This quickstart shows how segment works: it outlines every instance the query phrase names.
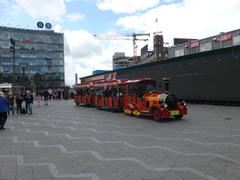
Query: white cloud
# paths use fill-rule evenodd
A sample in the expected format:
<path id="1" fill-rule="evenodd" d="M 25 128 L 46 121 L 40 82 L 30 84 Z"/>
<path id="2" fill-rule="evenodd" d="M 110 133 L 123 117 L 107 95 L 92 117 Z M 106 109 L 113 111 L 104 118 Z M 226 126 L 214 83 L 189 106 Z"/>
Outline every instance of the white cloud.
<path id="1" fill-rule="evenodd" d="M 53 29 L 54 31 L 59 33 L 63 32 L 62 29 L 61 25 L 60 24 L 56 24 L 58 25 L 55 25 Z"/>
<path id="2" fill-rule="evenodd" d="M 60 21 L 62 16 L 66 14 L 66 10 L 64 2 L 64 0 L 50 0 L 52 1 L 46 0 L 37 1 L 21 0 L 16 0 L 17 4 L 24 8 L 26 12 L 32 16 L 34 18 L 42 18 L 42 17 L 54 20 Z"/>
<path id="3" fill-rule="evenodd" d="M 72 53 L 72 57 L 75 58 L 79 58 L 88 57 L 101 54 L 102 48 L 99 43 L 93 36 L 93 35 L 88 32 L 84 30 L 80 30 L 74 31 L 67 30 L 65 31 L 64 32 L 65 36 L 69 44 L 70 49 Z"/>
<path id="4" fill-rule="evenodd" d="M 195 0 L 185 0 L 182 2 L 168 4 L 157 7 L 150 10 L 145 13 L 138 15 L 134 15 L 122 17 L 118 19 L 117 24 L 123 27 L 127 30 L 141 31 L 146 32 L 162 31 L 166 42 L 172 42 L 173 37 L 192 38 L 205 38 L 205 37 L 217 34 L 220 32 L 233 30 L 239 28 L 240 6 L 240 1 L 238 0 L 221 1 L 215 0 L 203 0 L 199 1 Z M 154 23 L 156 18 L 158 18 L 158 23 Z"/>
<path id="5" fill-rule="evenodd" d="M 127 0 L 129 1 L 123 0 L 102 0 L 97 3 L 97 7 L 102 10 L 111 10 L 115 13 L 133 13 L 137 11 L 140 11 L 148 9 L 153 7 L 159 4 L 160 0 Z"/>
<path id="6" fill-rule="evenodd" d="M 123 41 L 119 40 L 115 41 L 109 41 L 99 40 L 95 38 L 92 34 L 82 29 L 74 31 L 66 30 L 62 29 L 61 25 L 57 24 L 54 28 L 54 31 L 59 32 L 64 32 L 64 40 L 65 44 L 64 48 L 65 60 L 65 81 L 67 85 L 73 85 L 75 80 L 75 72 L 80 77 L 91 75 L 93 70 L 101 69 L 106 70 L 112 70 L 112 56 L 116 51 L 120 52 L 125 51 L 127 56 L 128 55 L 132 54 L 132 41 Z"/>
<path id="7" fill-rule="evenodd" d="M 84 14 L 76 13 L 75 14 L 71 14 L 67 15 L 67 18 L 71 21 L 77 21 L 82 20 L 86 17 L 85 16 Z"/>
<path id="8" fill-rule="evenodd" d="M 54 29 L 64 33 L 64 38 L 65 44 L 64 48 L 65 60 L 65 82 L 70 85 L 74 84 L 74 77 L 76 72 L 80 76 L 86 76 L 91 74 L 95 67 L 97 68 L 100 63 L 101 65 L 102 57 L 100 56 L 103 56 L 102 51 L 103 50 L 98 40 L 95 39 L 92 34 L 84 30 L 78 30 L 74 31 L 68 30 L 62 30 L 62 28 L 60 25 L 56 25 Z M 106 68 L 107 64 L 105 67 Z"/>

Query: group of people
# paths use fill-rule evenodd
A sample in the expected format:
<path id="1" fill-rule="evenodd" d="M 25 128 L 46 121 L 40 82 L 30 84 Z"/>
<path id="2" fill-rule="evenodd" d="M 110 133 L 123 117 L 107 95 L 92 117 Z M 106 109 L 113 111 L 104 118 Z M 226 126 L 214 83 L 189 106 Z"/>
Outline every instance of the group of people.
<path id="1" fill-rule="evenodd" d="M 4 126 L 8 116 L 11 112 L 13 116 L 15 113 L 15 103 L 16 105 L 16 113 L 19 114 L 19 113 L 26 114 L 24 113 L 32 114 L 33 95 L 32 94 L 30 91 L 26 91 L 25 93 L 19 93 L 15 96 L 11 93 L 5 94 L 2 92 L 0 92 L 0 130 L 3 129 L 5 129 Z M 22 107 L 22 103 L 25 102 L 25 107 L 26 108 Z"/>
<path id="2" fill-rule="evenodd" d="M 11 115 L 18 114 L 32 114 L 32 107 L 34 98 L 33 94 L 29 91 L 28 90 L 25 92 L 20 92 L 15 95 L 11 93 L 4 93 L 0 91 L 0 130 L 5 129 L 4 126 L 7 119 L 8 115 L 13 114 Z M 48 105 L 48 100 L 56 99 L 60 99 L 64 98 L 64 90 L 62 89 L 56 89 L 56 90 L 49 88 L 50 89 L 41 90 L 37 91 L 35 95 L 37 101 L 40 106 L 42 100 L 44 101 L 45 105 Z M 25 105 L 24 107 L 24 103 L 25 101 Z"/>
<path id="3" fill-rule="evenodd" d="M 19 114 L 26 114 L 24 113 L 32 114 L 32 109 L 33 99 L 34 99 L 32 94 L 31 92 L 27 90 L 27 91 L 23 93 L 19 93 L 15 96 L 11 93 L 5 95 L 6 99 L 8 100 L 9 108 L 8 114 L 12 113 L 13 116 L 15 113 L 15 103 L 16 105 L 16 113 Z M 23 105 L 24 101 L 25 103 L 25 108 Z"/>
<path id="4" fill-rule="evenodd" d="M 47 98 L 49 100 L 62 99 L 63 97 L 63 89 L 53 89 L 49 88 L 49 89 L 42 90 L 38 90 L 36 93 L 36 97 L 39 98 L 37 97 L 41 98 L 40 97 L 44 100 Z"/>
<path id="5" fill-rule="evenodd" d="M 63 98 L 63 90 L 61 89 L 53 89 L 49 88 L 49 89 L 42 90 L 38 90 L 36 93 L 36 99 L 38 104 L 40 105 L 42 100 L 44 101 L 45 105 L 48 105 L 48 100 L 52 100 L 61 99 Z"/>

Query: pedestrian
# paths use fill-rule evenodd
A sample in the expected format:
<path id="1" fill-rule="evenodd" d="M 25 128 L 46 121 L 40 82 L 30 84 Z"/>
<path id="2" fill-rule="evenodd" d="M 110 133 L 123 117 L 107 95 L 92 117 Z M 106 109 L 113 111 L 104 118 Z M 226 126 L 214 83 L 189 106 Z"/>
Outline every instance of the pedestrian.
<path id="1" fill-rule="evenodd" d="M 9 93 L 7 97 L 9 105 L 9 109 L 8 114 L 9 116 L 11 111 L 13 116 L 14 114 L 14 97 L 12 93 Z"/>
<path id="2" fill-rule="evenodd" d="M 52 100 L 52 96 L 53 92 L 51 88 L 49 88 L 48 91 L 49 96 L 49 100 Z"/>
<path id="3" fill-rule="evenodd" d="M 36 96 L 38 104 L 39 106 L 41 103 L 42 95 L 41 91 L 37 91 Z"/>
<path id="4" fill-rule="evenodd" d="M 22 108 L 23 96 L 20 92 L 19 92 L 16 97 L 16 104 L 17 108 L 16 106 L 17 115 L 19 113 L 21 113 Z"/>
<path id="5" fill-rule="evenodd" d="M 33 96 L 30 91 L 27 91 L 25 98 L 26 103 L 27 111 L 28 114 L 32 114 L 32 110 L 33 100 Z"/>
<path id="6" fill-rule="evenodd" d="M 53 99 L 56 100 L 58 95 L 57 94 L 57 90 L 55 88 L 53 91 Z"/>
<path id="7" fill-rule="evenodd" d="M 45 89 L 43 93 L 43 94 L 45 105 L 48 105 L 48 100 L 49 94 L 47 89 Z"/>
<path id="8" fill-rule="evenodd" d="M 61 99 L 61 91 L 60 87 L 57 91 L 58 97 L 58 99 Z"/>
<path id="9" fill-rule="evenodd" d="M 0 92 L 0 130 L 6 129 L 4 127 L 4 126 L 8 116 L 7 114 L 9 110 L 9 106 L 7 98 L 5 97 L 3 92 Z"/>
<path id="10" fill-rule="evenodd" d="M 25 109 L 26 113 L 27 111 L 27 103 L 26 99 L 27 97 L 27 93 L 25 91 L 23 94 L 23 102 L 25 102 L 25 108 L 21 108 L 24 109 Z"/>

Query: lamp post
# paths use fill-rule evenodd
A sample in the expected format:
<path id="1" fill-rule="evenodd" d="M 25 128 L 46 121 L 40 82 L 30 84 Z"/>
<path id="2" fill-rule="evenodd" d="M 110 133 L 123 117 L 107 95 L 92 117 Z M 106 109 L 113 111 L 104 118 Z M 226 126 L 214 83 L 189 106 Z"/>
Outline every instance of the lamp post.
<path id="1" fill-rule="evenodd" d="M 10 50 L 13 54 L 13 63 L 12 67 L 13 71 L 13 85 L 15 82 L 15 59 L 16 47 L 15 49 L 16 45 L 15 47 L 16 43 L 16 39 L 15 41 L 13 38 L 10 38 L 10 44 L 11 42 Z"/>
<path id="2" fill-rule="evenodd" d="M 2 50 L 0 47 L 0 83 L 4 82 L 3 81 L 2 73 L 3 73 L 2 59 Z"/>
<path id="3" fill-rule="evenodd" d="M 22 69 L 22 78 L 23 82 L 22 82 L 24 87 L 26 88 L 25 85 L 25 68 L 29 65 L 26 63 L 21 63 L 19 64 Z"/>

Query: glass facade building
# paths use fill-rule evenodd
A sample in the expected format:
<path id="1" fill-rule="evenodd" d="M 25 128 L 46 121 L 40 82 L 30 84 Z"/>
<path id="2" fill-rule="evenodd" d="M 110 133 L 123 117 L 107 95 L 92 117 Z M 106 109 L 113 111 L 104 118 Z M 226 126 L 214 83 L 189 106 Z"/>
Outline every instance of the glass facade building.
<path id="1" fill-rule="evenodd" d="M 52 30 L 34 30 L 24 29 L 5 27 L 0 27 L 0 82 L 5 82 L 12 83 L 19 86 L 24 86 L 29 89 L 33 90 L 37 90 L 47 88 L 57 88 L 65 86 L 64 79 L 64 35 L 61 33 L 56 33 Z M 10 47 L 13 47 L 11 52 Z"/>

